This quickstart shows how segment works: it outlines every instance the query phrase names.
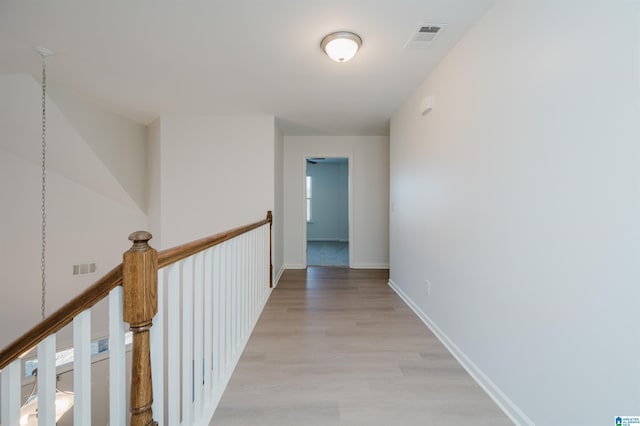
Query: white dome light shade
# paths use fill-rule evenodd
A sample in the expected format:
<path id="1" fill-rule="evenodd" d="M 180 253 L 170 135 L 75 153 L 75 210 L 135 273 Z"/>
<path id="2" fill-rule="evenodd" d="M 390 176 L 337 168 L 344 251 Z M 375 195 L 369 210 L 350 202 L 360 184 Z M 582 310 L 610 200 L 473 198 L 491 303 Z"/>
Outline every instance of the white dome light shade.
<path id="1" fill-rule="evenodd" d="M 38 426 L 38 396 L 36 394 L 31 396 L 21 408 L 20 413 L 20 426 Z M 66 412 L 74 406 L 74 392 L 64 392 L 60 390 L 56 390 L 55 409 L 55 422 L 57 423 Z"/>
<path id="2" fill-rule="evenodd" d="M 356 34 L 349 32 L 335 32 L 324 37 L 321 43 L 321 47 L 332 60 L 336 62 L 345 62 L 353 58 L 362 44 L 361 38 Z"/>

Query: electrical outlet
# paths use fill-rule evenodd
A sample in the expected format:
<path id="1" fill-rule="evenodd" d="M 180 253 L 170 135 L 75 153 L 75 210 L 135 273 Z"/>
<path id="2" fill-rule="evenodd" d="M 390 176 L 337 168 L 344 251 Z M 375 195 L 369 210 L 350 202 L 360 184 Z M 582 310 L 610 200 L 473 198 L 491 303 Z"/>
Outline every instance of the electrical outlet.
<path id="1" fill-rule="evenodd" d="M 431 284 L 429 280 L 428 279 L 424 281 L 426 282 L 425 288 L 426 294 L 430 296 L 431 292 Z"/>

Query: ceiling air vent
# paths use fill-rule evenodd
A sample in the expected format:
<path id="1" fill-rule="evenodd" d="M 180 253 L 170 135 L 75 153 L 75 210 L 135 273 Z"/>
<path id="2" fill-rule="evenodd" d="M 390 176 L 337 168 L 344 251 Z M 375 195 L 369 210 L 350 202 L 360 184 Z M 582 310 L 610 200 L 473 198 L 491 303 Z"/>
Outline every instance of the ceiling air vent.
<path id="1" fill-rule="evenodd" d="M 406 42 L 405 48 L 411 47 L 412 48 L 423 48 L 429 46 L 431 42 L 435 40 L 438 35 L 442 32 L 446 24 L 421 24 L 417 29 L 411 36 L 407 43 Z"/>

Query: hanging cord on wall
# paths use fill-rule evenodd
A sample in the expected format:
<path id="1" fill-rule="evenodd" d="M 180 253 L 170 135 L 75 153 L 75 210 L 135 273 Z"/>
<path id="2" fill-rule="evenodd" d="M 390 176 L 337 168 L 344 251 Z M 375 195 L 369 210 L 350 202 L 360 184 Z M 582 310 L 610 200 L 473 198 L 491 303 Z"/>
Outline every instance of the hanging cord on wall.
<path id="1" fill-rule="evenodd" d="M 44 321 L 46 314 L 46 245 L 46 177 L 46 102 L 46 63 L 47 59 L 53 52 L 45 48 L 40 47 L 35 50 L 41 55 L 42 63 L 42 101 L 41 142 L 41 158 L 42 162 L 41 167 L 42 175 L 41 198 L 41 212 L 42 216 L 41 229 L 41 316 Z"/>

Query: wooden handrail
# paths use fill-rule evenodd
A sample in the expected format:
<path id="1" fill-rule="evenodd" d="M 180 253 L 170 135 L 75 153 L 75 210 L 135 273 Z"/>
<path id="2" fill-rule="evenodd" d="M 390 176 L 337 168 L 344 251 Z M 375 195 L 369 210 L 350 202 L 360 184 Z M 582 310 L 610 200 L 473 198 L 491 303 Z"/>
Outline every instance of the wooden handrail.
<path id="1" fill-rule="evenodd" d="M 261 221 L 239 227 L 178 246 L 158 252 L 158 268 L 162 268 L 176 262 L 186 258 L 194 254 L 214 246 L 248 232 L 261 226 L 272 223 L 271 211 L 269 212 L 267 218 Z"/>
<path id="2" fill-rule="evenodd" d="M 99 280 L 65 305 L 52 314 L 44 320 L 36 325 L 19 338 L 3 349 L 0 353 L 0 371 L 16 359 L 26 352 L 30 350 L 48 336 L 58 331 L 71 322 L 75 316 L 87 309 L 89 309 L 109 294 L 110 291 L 122 283 L 122 264 L 120 264 Z"/>
<path id="3" fill-rule="evenodd" d="M 23 354 L 29 351 L 49 335 L 58 331 L 71 322 L 76 315 L 92 307 L 109 294 L 111 290 L 123 283 L 123 266 L 121 263 L 99 280 L 76 297 L 0 351 L 0 371 Z M 199 252 L 257 228 L 268 223 L 272 226 L 273 220 L 270 210 L 266 219 L 251 224 L 236 228 L 172 248 L 164 250 L 158 253 L 158 268 L 162 268 Z"/>

